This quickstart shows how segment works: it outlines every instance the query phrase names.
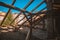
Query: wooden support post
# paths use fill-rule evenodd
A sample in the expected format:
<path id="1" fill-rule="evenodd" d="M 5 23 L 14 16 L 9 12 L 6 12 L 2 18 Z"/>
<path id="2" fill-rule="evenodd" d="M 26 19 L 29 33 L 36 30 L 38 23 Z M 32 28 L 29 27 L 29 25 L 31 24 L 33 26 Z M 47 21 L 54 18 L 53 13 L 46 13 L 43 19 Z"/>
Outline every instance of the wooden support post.
<path id="1" fill-rule="evenodd" d="M 48 40 L 52 40 L 54 37 L 54 23 L 53 12 L 53 6 L 52 1 L 54 0 L 46 0 L 47 4 L 47 9 L 48 7 L 47 11 L 48 9 L 47 16 L 47 25 L 48 37 L 47 36 Z"/>
<path id="2" fill-rule="evenodd" d="M 43 21 L 43 29 L 45 29 L 45 19 L 43 19 L 42 23 Z"/>
<path id="3" fill-rule="evenodd" d="M 32 21 L 32 14 L 31 16 L 30 26 L 30 30 L 29 30 L 27 35 L 26 40 L 31 40 L 32 36 L 32 24 L 33 26 Z"/>

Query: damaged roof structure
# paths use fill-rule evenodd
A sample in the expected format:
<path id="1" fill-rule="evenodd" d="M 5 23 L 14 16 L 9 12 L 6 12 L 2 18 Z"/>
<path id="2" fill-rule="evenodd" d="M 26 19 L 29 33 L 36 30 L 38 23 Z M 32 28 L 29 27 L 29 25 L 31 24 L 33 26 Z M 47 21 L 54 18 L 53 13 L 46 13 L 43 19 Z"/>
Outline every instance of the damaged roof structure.
<path id="1" fill-rule="evenodd" d="M 14 27 L 19 26 L 18 31 L 21 26 L 25 26 L 28 27 L 30 29 L 27 34 L 26 40 L 28 40 L 29 39 L 30 40 L 32 34 L 32 29 L 39 29 L 39 28 L 35 27 L 38 23 L 39 25 L 43 25 L 43 28 L 45 28 L 44 24 L 45 25 L 45 21 L 47 19 L 47 22 L 48 22 L 48 26 L 49 24 L 52 25 L 52 22 L 50 22 L 50 21 L 52 21 L 52 19 L 51 20 L 48 19 L 52 17 L 53 18 L 52 15 L 55 16 L 53 15 L 53 12 L 52 12 L 54 10 L 55 13 L 55 10 L 57 10 L 60 9 L 60 4 L 56 2 L 55 0 L 44 0 L 40 3 L 38 5 L 36 5 L 36 7 L 32 9 L 30 13 L 29 11 L 26 11 L 26 9 L 34 2 L 34 0 L 30 0 L 23 9 L 14 6 L 15 3 L 17 0 L 13 0 L 13 3 L 10 5 L 3 2 L 0 2 L 0 6 L 6 7 L 9 8 L 8 12 L 6 14 L 2 21 L 1 21 L 0 26 L 2 26 L 3 23 L 3 24 L 10 11 L 11 11 L 11 9 L 14 9 L 14 10 L 20 11 L 20 13 L 11 21 L 9 25 Z M 11 24 L 22 14 L 25 16 L 20 20 L 16 23 L 16 25 Z M 38 7 L 41 6 L 43 3 L 46 3 L 46 7 L 43 8 L 37 12 L 34 13 L 35 10 L 37 9 Z M 41 21 L 43 22 L 43 24 L 40 24 Z M 49 30 L 49 28 L 46 30 L 51 31 L 51 30 Z M 44 10 L 47 9 L 47 10 Z M 52 10 L 52 11 L 51 11 Z M 48 17 L 48 18 L 47 18 Z M 48 21 L 49 21 L 49 22 Z M 20 23 L 20 24 L 19 24 Z M 51 24 L 50 24 L 51 23 Z M 43 30 L 43 29 L 42 30 Z M 52 30 L 53 30 L 53 29 Z"/>

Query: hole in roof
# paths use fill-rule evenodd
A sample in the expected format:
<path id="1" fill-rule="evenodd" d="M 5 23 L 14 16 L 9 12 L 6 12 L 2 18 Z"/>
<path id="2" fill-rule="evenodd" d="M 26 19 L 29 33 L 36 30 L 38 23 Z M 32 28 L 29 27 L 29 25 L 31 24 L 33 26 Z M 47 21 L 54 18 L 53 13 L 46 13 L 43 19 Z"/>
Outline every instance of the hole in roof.
<path id="1" fill-rule="evenodd" d="M 12 4 L 13 0 L 0 0 L 0 2 L 3 2 L 7 4 Z"/>
<path id="2" fill-rule="evenodd" d="M 26 3 L 27 5 L 30 0 L 26 1 L 28 0 L 16 0 L 16 3 L 13 5 L 15 6 L 22 9 L 26 6 Z"/>
<path id="3" fill-rule="evenodd" d="M 4 12 L 7 13 L 9 9 L 9 8 L 1 6 L 0 7 L 0 12 Z M 21 12 L 13 9 L 9 10 L 11 11 L 11 13 L 15 14 L 13 13 L 17 14 L 15 13 L 19 14 Z"/>
<path id="4" fill-rule="evenodd" d="M 8 8 L 1 6 L 0 7 L 0 11 L 3 12 L 7 12 L 8 10 Z"/>
<path id="5" fill-rule="evenodd" d="M 13 9 L 10 11 L 14 14 L 19 14 L 21 12 Z"/>
<path id="6" fill-rule="evenodd" d="M 34 11 L 34 13 L 39 11 L 43 9 L 45 6 L 46 8 L 46 3 L 44 3 Z"/>
<path id="7" fill-rule="evenodd" d="M 32 8 L 33 10 L 34 8 L 35 7 L 44 0 L 34 0 L 34 1 L 26 10 L 30 12 L 31 12 Z"/>
<path id="8" fill-rule="evenodd" d="M 26 1 L 28 0 L 17 0 L 19 1 L 16 0 L 15 4 L 13 5 L 19 8 L 23 9 L 30 0 Z M 32 12 L 30 11 L 40 3 L 44 0 L 34 0 L 34 1 L 26 10 L 30 12 Z M 34 12 L 38 12 L 40 10 L 47 5 L 44 3 L 42 5 L 37 8 Z M 9 4 L 10 4 L 14 1 L 10 0 L 6 0 L 8 1 L 4 0 L 0 0 L 2 2 Z M 4 6 L 4 8 L 0 6 L 0 11 L 7 12 L 8 8 L 7 10 Z M 20 13 L 18 11 L 14 10 L 11 11 L 15 13 L 16 12 Z M 6 1 L 7 2 L 5 2 L 5 1 Z"/>

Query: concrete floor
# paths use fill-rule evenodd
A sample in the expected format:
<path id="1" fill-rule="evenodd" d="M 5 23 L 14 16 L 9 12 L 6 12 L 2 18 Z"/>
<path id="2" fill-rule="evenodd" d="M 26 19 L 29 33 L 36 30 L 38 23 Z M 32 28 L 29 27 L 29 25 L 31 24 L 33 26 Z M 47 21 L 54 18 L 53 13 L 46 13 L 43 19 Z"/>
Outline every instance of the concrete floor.
<path id="1" fill-rule="evenodd" d="M 26 34 L 19 32 L 8 32 L 4 33 L 0 33 L 0 40 L 25 40 Z M 36 36 L 32 36 L 32 39 L 30 40 L 39 40 L 41 39 L 34 37 Z"/>

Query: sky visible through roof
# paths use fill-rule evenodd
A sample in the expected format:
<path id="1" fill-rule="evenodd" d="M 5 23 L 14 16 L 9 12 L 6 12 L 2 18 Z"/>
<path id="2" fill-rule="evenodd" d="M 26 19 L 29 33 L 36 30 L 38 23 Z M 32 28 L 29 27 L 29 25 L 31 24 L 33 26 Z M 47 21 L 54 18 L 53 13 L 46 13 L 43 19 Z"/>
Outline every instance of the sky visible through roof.
<path id="1" fill-rule="evenodd" d="M 13 5 L 16 7 L 23 9 L 30 0 L 16 0 L 15 4 Z M 30 11 L 40 3 L 44 0 L 34 0 L 34 1 L 26 10 L 30 12 L 32 12 Z M 45 7 L 46 7 L 46 3 L 43 3 L 42 5 L 37 8 L 34 12 L 37 12 Z M 13 0 L 0 0 L 0 2 L 5 2 L 3 3 L 10 4 L 11 5 Z M 0 11 L 7 12 L 8 10 L 8 8 L 1 6 L 0 7 Z M 12 8 L 12 12 L 14 13 L 19 11 L 16 10 L 13 10 Z M 45 8 L 45 10 L 46 10 L 46 9 Z"/>

